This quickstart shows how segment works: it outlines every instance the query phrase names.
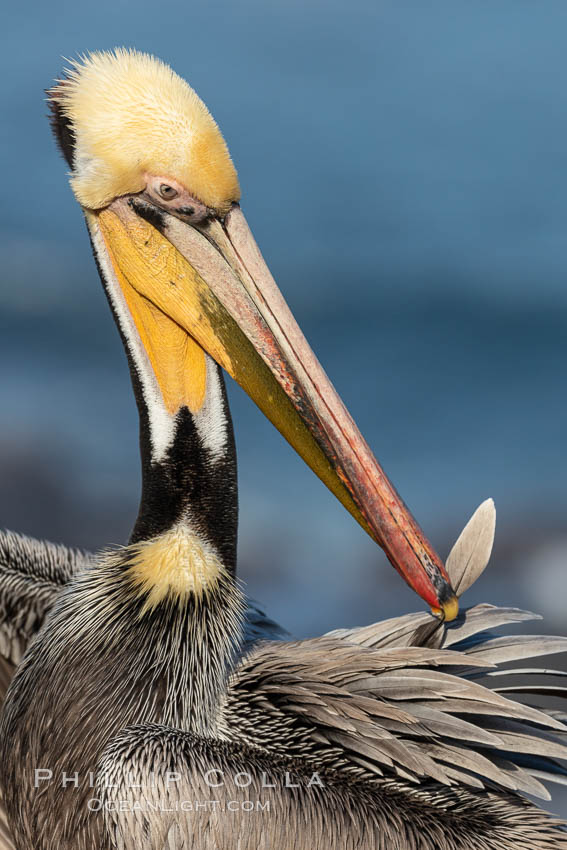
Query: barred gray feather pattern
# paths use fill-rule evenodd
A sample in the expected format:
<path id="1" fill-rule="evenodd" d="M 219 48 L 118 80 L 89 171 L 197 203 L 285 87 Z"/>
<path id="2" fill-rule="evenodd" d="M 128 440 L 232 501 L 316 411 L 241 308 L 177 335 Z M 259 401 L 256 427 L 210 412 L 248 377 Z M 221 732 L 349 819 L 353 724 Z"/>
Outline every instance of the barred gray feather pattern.
<path id="1" fill-rule="evenodd" d="M 0 531 L 0 655 L 14 664 L 18 664 L 29 641 L 40 628 L 57 595 L 78 568 L 89 562 L 94 557 L 80 550 L 35 539 L 9 531 Z"/>
<path id="2" fill-rule="evenodd" d="M 127 728 L 109 744 L 100 762 L 97 797 L 113 847 L 128 850 L 144 847 L 148 850 L 214 850 L 233 846 L 243 850 L 324 850 L 470 850 L 474 847 L 492 850 L 567 850 L 567 838 L 555 821 L 521 797 L 487 791 L 481 794 L 468 787 L 450 787 L 425 780 L 416 787 L 391 778 L 373 782 L 349 781 L 334 772 L 314 774 L 311 764 L 285 756 L 271 757 L 243 745 L 200 738 L 189 733 L 157 725 L 146 725 Z"/>
<path id="3" fill-rule="evenodd" d="M 533 794 L 547 800 L 550 794 L 536 777 L 560 781 L 567 775 L 556 760 L 567 760 L 566 727 L 554 713 L 511 700 L 502 689 L 488 688 L 477 680 L 499 670 L 495 666 L 534 656 L 567 651 L 567 638 L 526 636 L 494 637 L 490 628 L 533 618 L 528 612 L 483 605 L 461 613 L 455 624 L 441 625 L 430 615 L 414 615 L 420 632 L 429 619 L 441 636 L 439 648 L 407 644 L 417 635 L 406 616 L 373 627 L 333 633 L 323 638 L 280 645 L 265 644 L 256 648 L 235 673 L 225 709 L 226 736 L 275 754 L 279 747 L 281 730 L 285 729 L 286 752 L 313 760 L 322 768 L 338 769 L 365 778 L 395 776 L 419 783 L 425 776 L 447 785 L 459 783 L 475 787 L 499 787 Z M 546 684 L 529 686 L 530 693 L 545 693 Z"/>
<path id="4" fill-rule="evenodd" d="M 502 665 L 567 650 L 567 638 L 520 636 L 497 637 L 495 629 L 536 618 L 528 612 L 482 604 L 462 612 L 454 622 L 445 625 L 428 613 L 408 615 L 358 629 L 343 629 L 314 640 L 280 641 L 285 633 L 252 602 L 247 611 L 247 636 L 221 707 L 215 738 L 201 738 L 185 730 L 149 724 L 123 729 L 108 745 L 101 762 L 101 803 L 110 802 L 109 793 L 131 802 L 132 808 L 103 807 L 109 848 L 170 850 L 197 847 L 204 850 L 226 846 L 237 836 L 242 850 L 296 850 L 328 848 L 402 850 L 469 850 L 473 847 L 497 850 L 567 850 L 567 834 L 559 822 L 516 793 L 550 798 L 544 782 L 567 782 L 567 730 L 565 713 L 511 700 L 514 695 L 567 694 L 556 682 L 560 672 L 532 667 L 522 668 L 520 684 L 497 678 L 520 673 Z M 470 521 L 448 560 L 458 590 L 466 589 L 487 565 L 493 533 L 493 506 L 486 502 Z M 208 770 L 220 770 L 232 776 L 241 771 L 252 776 L 251 786 L 215 789 L 214 795 L 203 779 Z M 277 806 L 276 817 L 250 817 L 250 812 L 222 808 L 232 800 L 242 804 L 252 796 Z M 281 774 L 289 771 L 309 778 L 315 771 L 324 778 L 325 788 L 281 788 Z M 184 800 L 209 800 L 213 795 L 221 809 L 188 814 L 177 806 Z M 182 777 L 173 788 L 162 785 L 164 768 Z M 264 777 L 275 780 L 275 788 L 265 788 Z M 116 786 L 110 793 L 104 781 Z M 50 582 L 57 596 L 57 580 Z"/>

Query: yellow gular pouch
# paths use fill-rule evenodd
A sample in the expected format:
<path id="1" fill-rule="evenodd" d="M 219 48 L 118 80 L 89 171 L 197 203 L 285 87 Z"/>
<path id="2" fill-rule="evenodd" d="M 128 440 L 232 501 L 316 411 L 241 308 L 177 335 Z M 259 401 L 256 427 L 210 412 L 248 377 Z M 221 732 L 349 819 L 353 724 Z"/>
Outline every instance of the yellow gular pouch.
<path id="1" fill-rule="evenodd" d="M 126 229 L 120 219 L 108 209 L 97 215 L 87 214 L 87 221 L 97 224 L 103 237 L 117 280 L 158 383 L 166 409 L 173 415 L 184 405 L 194 414 L 202 407 L 206 392 L 206 365 L 204 350 L 190 335 L 152 301 L 159 301 L 167 309 L 167 298 L 179 300 L 177 287 L 182 285 L 187 274 L 186 265 L 173 248 L 151 225 L 139 219 L 130 230 Z M 198 303 L 191 303 L 192 316 L 198 316 L 202 324 L 206 321 Z M 189 277 L 195 271 L 188 266 Z"/>
<path id="2" fill-rule="evenodd" d="M 197 599 L 201 599 L 214 589 L 220 578 L 226 571 L 218 556 L 213 549 L 185 527 L 178 526 L 155 538 L 128 547 L 129 556 L 127 563 L 128 576 L 142 595 L 147 596 L 141 615 L 152 609 L 165 600 L 182 602 L 192 595 Z"/>

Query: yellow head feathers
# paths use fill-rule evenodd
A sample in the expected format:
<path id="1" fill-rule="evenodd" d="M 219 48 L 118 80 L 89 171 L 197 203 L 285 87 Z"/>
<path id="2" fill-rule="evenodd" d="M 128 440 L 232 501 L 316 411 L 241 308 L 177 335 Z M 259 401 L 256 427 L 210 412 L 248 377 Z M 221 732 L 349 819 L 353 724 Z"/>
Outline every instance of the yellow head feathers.
<path id="1" fill-rule="evenodd" d="M 116 197 L 141 191 L 145 188 L 147 174 L 175 179 L 207 206 L 221 213 L 226 211 L 240 196 L 237 174 L 221 132 L 205 105 L 189 85 L 161 61 L 149 55 L 119 48 L 112 52 L 93 53 L 72 64 L 67 76 L 49 92 L 50 98 L 59 105 L 64 115 L 71 123 L 75 141 L 74 162 L 71 185 L 80 204 L 86 208 L 99 209 L 108 205 Z"/>

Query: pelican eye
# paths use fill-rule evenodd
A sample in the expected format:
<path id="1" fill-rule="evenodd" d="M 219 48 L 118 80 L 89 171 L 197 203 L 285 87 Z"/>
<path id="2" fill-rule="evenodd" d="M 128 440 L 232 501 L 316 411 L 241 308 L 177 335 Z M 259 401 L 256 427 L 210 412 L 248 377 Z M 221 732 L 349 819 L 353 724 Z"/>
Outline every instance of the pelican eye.
<path id="1" fill-rule="evenodd" d="M 177 197 L 178 191 L 174 188 L 168 184 L 162 183 L 159 187 L 159 193 L 162 198 L 168 201 L 173 199 Z"/>

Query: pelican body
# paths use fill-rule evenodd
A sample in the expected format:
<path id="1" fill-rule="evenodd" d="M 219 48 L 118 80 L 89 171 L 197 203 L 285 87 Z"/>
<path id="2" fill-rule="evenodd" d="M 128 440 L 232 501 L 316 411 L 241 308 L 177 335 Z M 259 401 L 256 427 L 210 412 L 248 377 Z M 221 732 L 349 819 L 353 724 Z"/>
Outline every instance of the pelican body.
<path id="1" fill-rule="evenodd" d="M 520 612 L 481 606 L 458 615 L 457 598 L 485 567 L 492 543 L 493 507 L 487 503 L 471 520 L 445 567 L 389 482 L 311 351 L 264 264 L 240 209 L 238 180 L 225 143 L 207 109 L 190 87 L 157 59 L 121 49 L 78 61 L 50 92 L 54 130 L 70 168 L 72 189 L 84 212 L 97 266 L 128 357 L 139 411 L 143 483 L 140 509 L 128 546 L 92 557 L 8 536 L 0 540 L 3 655 L 18 663 L 1 714 L 0 779 L 11 841 L 18 850 L 86 850 L 237 847 L 241 850 L 370 850 L 567 849 L 562 826 L 519 793 L 548 794 L 539 779 L 562 779 L 562 717 L 512 700 L 477 681 L 503 662 L 566 649 L 563 639 L 511 639 L 500 644 L 487 630 L 528 616 Z M 222 370 L 233 376 L 365 530 L 383 547 L 392 564 L 434 612 L 304 641 L 283 640 L 282 631 L 247 600 L 236 578 L 237 486 L 235 447 Z"/>

